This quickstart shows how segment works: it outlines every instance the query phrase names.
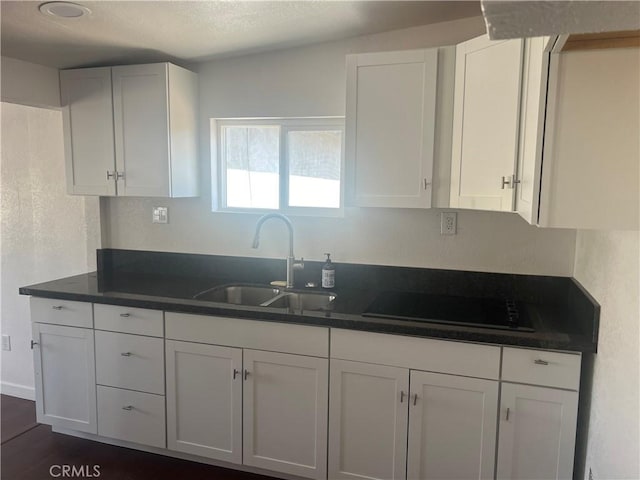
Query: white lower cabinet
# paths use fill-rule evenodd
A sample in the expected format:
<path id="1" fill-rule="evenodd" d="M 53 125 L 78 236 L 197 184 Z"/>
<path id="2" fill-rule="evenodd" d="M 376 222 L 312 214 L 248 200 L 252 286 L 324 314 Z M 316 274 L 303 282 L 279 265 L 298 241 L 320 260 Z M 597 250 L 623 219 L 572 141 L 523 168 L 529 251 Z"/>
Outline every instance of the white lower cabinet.
<path id="1" fill-rule="evenodd" d="M 168 449 L 238 464 L 242 464 L 242 349 L 186 342 L 166 340 L 167 432 Z"/>
<path id="2" fill-rule="evenodd" d="M 326 478 L 328 367 L 328 359 L 244 349 L 243 436 L 243 464 L 316 479 Z"/>
<path id="3" fill-rule="evenodd" d="M 453 480 L 494 479 L 494 471 L 497 411 L 498 399 L 498 385 L 497 381 L 417 371 L 410 371 L 411 394 L 409 404 L 409 423 L 407 473 L 407 479 L 448 479 Z"/>
<path id="4" fill-rule="evenodd" d="M 400 480 L 406 478 L 407 424 L 409 393 L 409 371 L 403 368 L 331 359 L 329 434 L 329 479 L 361 479 Z"/>
<path id="5" fill-rule="evenodd" d="M 97 434 L 94 341 L 94 331 L 91 329 L 48 324 L 33 323 L 33 339 L 37 421 L 44 424 Z M 34 319 L 38 315 L 34 309 Z"/>
<path id="6" fill-rule="evenodd" d="M 165 396 L 97 385 L 98 422 L 98 434 L 107 437 L 150 446 L 162 448 L 166 447 L 165 436 Z"/>
<path id="7" fill-rule="evenodd" d="M 498 381 L 418 371 L 402 368 L 348 361 L 331 360 L 330 426 L 329 431 L 329 479 L 449 479 L 453 480 L 492 479 L 494 474 L 496 427 L 498 399 Z"/>
<path id="8" fill-rule="evenodd" d="M 533 479 L 540 480 L 570 480 L 573 476 L 574 453 L 578 398 L 578 392 L 535 386 L 503 383 L 501 393 L 500 431 L 497 466 L 497 478 L 507 480 Z"/>

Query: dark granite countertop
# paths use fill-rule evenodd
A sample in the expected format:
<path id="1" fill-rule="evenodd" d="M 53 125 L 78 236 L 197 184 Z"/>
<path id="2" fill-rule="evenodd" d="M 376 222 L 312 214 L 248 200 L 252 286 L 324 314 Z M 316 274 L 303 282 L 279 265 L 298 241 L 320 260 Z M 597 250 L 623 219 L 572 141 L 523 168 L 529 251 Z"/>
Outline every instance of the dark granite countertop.
<path id="1" fill-rule="evenodd" d="M 119 250 L 98 250 L 98 271 L 20 288 L 20 294 L 42 297 L 190 313 L 289 323 L 302 324 L 455 340 L 594 353 L 597 349 L 599 306 L 574 278 L 553 277 L 346 264 L 336 264 L 336 298 L 332 311 L 305 311 L 301 314 L 267 307 L 253 307 L 194 300 L 195 295 L 212 287 L 233 283 L 268 284 L 270 280 L 283 278 L 285 261 L 280 260 Z M 422 292 L 432 295 L 453 295 L 461 297 L 507 298 L 517 300 L 530 318 L 535 332 L 501 330 L 391 318 L 374 318 L 362 315 L 380 293 L 388 290 Z M 322 262 L 307 262 L 298 279 L 301 284 L 319 278 Z"/>

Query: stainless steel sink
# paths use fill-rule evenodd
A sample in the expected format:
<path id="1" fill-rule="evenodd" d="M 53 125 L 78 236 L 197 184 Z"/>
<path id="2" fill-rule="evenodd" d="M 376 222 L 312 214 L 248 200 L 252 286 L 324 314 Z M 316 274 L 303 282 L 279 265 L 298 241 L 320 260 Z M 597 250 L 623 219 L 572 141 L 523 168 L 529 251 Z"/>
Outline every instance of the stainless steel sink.
<path id="1" fill-rule="evenodd" d="M 334 293 L 314 292 L 307 292 L 303 293 L 297 292 L 285 292 L 268 302 L 262 305 L 268 307 L 285 309 L 292 312 L 313 311 L 324 311 L 331 310 L 336 297 Z"/>
<path id="2" fill-rule="evenodd" d="M 192 298 L 197 300 L 238 305 L 255 306 L 284 310 L 288 312 L 317 311 L 327 311 L 333 309 L 333 303 L 337 296 L 330 292 L 292 292 L 269 286 L 242 284 L 233 284 L 215 287 L 199 293 Z"/>
<path id="3" fill-rule="evenodd" d="M 198 300 L 233 304 L 238 305 L 258 306 L 274 298 L 281 293 L 280 289 L 268 286 L 261 286 L 236 284 L 216 287 L 198 294 L 192 298 Z"/>

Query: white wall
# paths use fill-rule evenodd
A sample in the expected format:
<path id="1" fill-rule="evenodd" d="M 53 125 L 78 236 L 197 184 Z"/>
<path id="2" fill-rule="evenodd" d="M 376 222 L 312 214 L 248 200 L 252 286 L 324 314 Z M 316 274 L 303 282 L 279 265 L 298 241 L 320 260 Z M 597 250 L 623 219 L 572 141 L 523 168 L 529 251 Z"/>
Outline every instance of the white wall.
<path id="1" fill-rule="evenodd" d="M 90 197 L 74 197 L 66 195 L 61 112 L 1 102 L 0 213 L 0 322 L 2 334 L 11 336 L 12 351 L 3 351 L 0 377 L 2 393 L 29 398 L 33 396 L 33 376 L 32 353 L 30 349 L 31 330 L 29 310 L 29 297 L 18 295 L 18 287 L 89 271 L 95 269 L 95 249 L 99 247 L 99 219 L 98 200 Z"/>
<path id="2" fill-rule="evenodd" d="M 279 224 L 265 226 L 274 234 L 265 232 L 259 251 L 249 249 L 257 215 L 211 213 L 211 199 L 208 119 L 225 117 L 344 115 L 346 90 L 345 71 L 345 54 L 451 45 L 484 33 L 483 18 L 477 17 L 434 25 L 418 27 L 317 45 L 210 62 L 198 67 L 200 87 L 201 197 L 197 199 L 158 200 L 117 198 L 104 200 L 103 224 L 106 247 L 272 257 L 285 257 L 284 230 Z M 323 252 L 332 252 L 336 261 L 488 271 L 560 275 L 571 275 L 573 270 L 575 230 L 544 230 L 529 226 L 517 216 L 503 213 L 460 212 L 458 236 L 441 237 L 438 212 L 391 209 L 347 209 L 345 219 L 293 218 L 296 229 L 296 255 L 321 261 Z M 169 206 L 170 223 L 166 225 L 151 225 L 151 209 L 153 205 Z"/>
<path id="3" fill-rule="evenodd" d="M 575 277 L 595 298 L 601 306 L 598 352 L 595 356 L 586 464 L 586 477 L 591 467 L 595 479 L 640 479 L 640 399 L 639 390 L 640 368 L 640 292 L 639 269 L 640 253 L 639 232 L 605 231 L 593 231 L 579 230 L 577 236 L 575 266 Z"/>
<path id="4" fill-rule="evenodd" d="M 47 67 L 3 56 L 0 63 L 1 89 L 1 101 L 33 106 L 48 107 L 60 107 L 59 78 L 57 69 Z"/>

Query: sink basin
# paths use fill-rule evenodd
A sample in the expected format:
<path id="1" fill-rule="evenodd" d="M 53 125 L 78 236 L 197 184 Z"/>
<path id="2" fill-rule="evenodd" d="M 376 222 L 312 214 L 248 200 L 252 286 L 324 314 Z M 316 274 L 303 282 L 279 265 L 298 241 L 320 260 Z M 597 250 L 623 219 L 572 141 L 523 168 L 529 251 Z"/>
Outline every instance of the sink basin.
<path id="1" fill-rule="evenodd" d="M 316 311 L 327 311 L 332 309 L 336 294 L 328 292 L 305 292 L 285 291 L 277 287 L 245 284 L 235 284 L 215 287 L 195 295 L 192 299 L 212 302 L 251 306 L 259 306 L 269 308 L 285 310 L 289 312 Z"/>
<path id="2" fill-rule="evenodd" d="M 304 293 L 286 292 L 281 295 L 273 299 L 273 301 L 264 303 L 263 306 L 274 308 L 279 308 L 286 309 L 290 311 L 310 311 L 317 310 L 324 311 L 333 309 L 333 303 L 336 299 L 336 295 L 332 293 Z"/>
<path id="3" fill-rule="evenodd" d="M 228 285 L 224 286 L 216 287 L 198 294 L 192 297 L 197 300 L 253 306 L 258 306 L 274 298 L 280 293 L 280 289 L 267 286 L 243 285 Z"/>

